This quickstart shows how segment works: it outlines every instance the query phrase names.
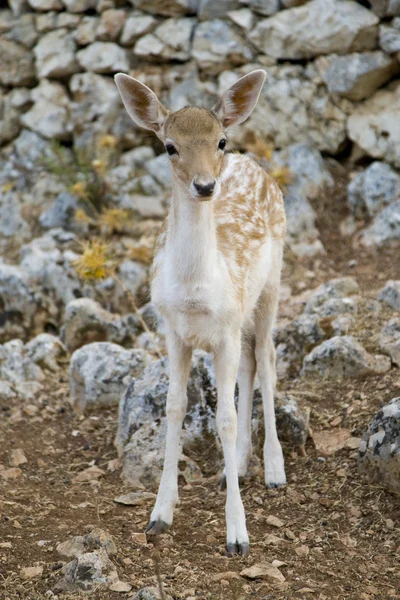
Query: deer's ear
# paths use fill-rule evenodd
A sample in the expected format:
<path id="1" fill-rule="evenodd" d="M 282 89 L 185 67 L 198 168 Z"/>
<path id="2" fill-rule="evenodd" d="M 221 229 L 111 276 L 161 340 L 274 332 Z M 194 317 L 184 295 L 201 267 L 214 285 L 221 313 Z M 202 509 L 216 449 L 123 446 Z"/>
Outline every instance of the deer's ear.
<path id="1" fill-rule="evenodd" d="M 242 123 L 248 118 L 253 111 L 256 105 L 263 85 L 266 78 L 266 72 L 260 69 L 258 69 L 241 78 L 229 89 L 224 93 L 213 109 L 215 113 L 221 121 L 225 128 Z"/>
<path id="2" fill-rule="evenodd" d="M 154 131 L 158 136 L 162 131 L 164 122 L 169 112 L 161 103 L 154 92 L 141 82 L 123 73 L 119 73 L 115 75 L 115 82 L 120 93 L 124 105 L 131 119 L 140 127 Z"/>

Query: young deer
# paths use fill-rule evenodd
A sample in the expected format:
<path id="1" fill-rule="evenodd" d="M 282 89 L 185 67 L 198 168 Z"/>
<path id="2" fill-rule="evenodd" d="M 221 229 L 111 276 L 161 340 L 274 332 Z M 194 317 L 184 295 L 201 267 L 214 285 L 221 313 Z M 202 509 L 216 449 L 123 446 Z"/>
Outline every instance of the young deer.
<path id="1" fill-rule="evenodd" d="M 251 420 L 254 380 L 257 369 L 262 392 L 265 423 L 264 461 L 266 487 L 277 487 L 286 484 L 283 454 L 276 430 L 274 404 L 274 389 L 276 381 L 275 354 L 272 331 L 277 309 L 286 225 L 282 194 L 276 182 L 250 158 L 244 155 L 224 153 L 228 128 L 246 120 L 254 109 L 266 76 L 263 70 L 255 70 L 237 81 L 221 98 L 212 111 L 194 107 L 186 107 L 173 113 L 168 111 L 147 86 L 124 74 L 117 74 L 115 80 L 127 112 L 136 124 L 154 132 L 164 144 L 170 159 L 173 176 L 173 191 L 170 211 L 158 240 L 153 267 L 152 299 L 165 319 L 167 345 L 170 364 L 170 379 L 166 410 L 168 422 L 164 468 L 148 532 L 156 535 L 172 524 L 174 508 L 178 500 L 177 467 L 179 452 L 179 440 L 187 404 L 186 390 L 193 349 L 198 348 L 213 352 L 218 394 L 216 422 L 224 453 L 227 494 L 226 508 L 227 548 L 229 553 L 248 554 L 249 546 L 244 510 L 239 489 L 239 478 L 246 475 L 251 455 Z M 238 416 L 235 409 L 234 392 L 238 371 L 239 391 Z"/>

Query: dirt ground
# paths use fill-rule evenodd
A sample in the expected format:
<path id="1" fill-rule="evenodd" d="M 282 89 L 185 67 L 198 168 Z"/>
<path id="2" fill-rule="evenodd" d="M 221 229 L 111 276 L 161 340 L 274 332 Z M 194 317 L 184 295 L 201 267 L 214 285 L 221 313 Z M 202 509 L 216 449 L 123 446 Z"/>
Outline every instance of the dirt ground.
<path id="1" fill-rule="evenodd" d="M 230 558 L 224 555 L 225 530 L 224 517 L 225 492 L 219 490 L 217 475 L 180 488 L 181 499 L 172 529 L 161 540 L 161 569 L 165 591 L 175 599 L 185 598 L 281 600 L 337 600 L 400 599 L 400 499 L 362 477 L 357 470 L 357 451 L 346 448 L 323 459 L 309 438 L 306 457 L 302 457 L 291 447 L 284 447 L 288 480 L 285 489 L 265 490 L 260 472 L 246 481 L 242 491 L 251 543 L 250 557 Z M 22 477 L 0 483 L 0 598 L 40 600 L 53 597 L 48 593 L 61 577 L 62 558 L 56 551 L 56 545 L 74 535 L 83 535 L 95 527 L 103 528 L 113 536 L 119 552 L 113 558 L 121 580 L 132 583 L 132 593 L 122 594 L 98 590 L 89 597 L 98 600 L 128 598 L 143 586 L 155 586 L 154 547 L 133 538 L 132 533 L 143 533 L 153 504 L 149 501 L 139 507 L 123 506 L 114 502 L 114 497 L 132 490 L 121 481 L 119 470 L 108 471 L 108 462 L 116 458 L 113 440 L 117 425 L 117 409 L 82 418 L 74 414 L 69 405 L 67 369 L 49 377 L 45 392 L 28 408 L 17 402 L 1 403 L 0 442 L 0 464 L 9 469 L 10 450 L 21 447 L 29 461 L 21 467 Z M 338 225 L 345 212 L 339 197 L 338 205 L 318 206 L 319 224 L 327 255 L 316 259 L 299 260 L 288 257 L 283 280 L 296 295 L 338 275 L 355 276 L 365 297 L 373 297 L 388 279 L 400 279 L 399 245 L 373 252 L 361 251 L 338 235 Z M 309 408 L 311 429 L 314 433 L 327 429 L 349 428 L 355 437 L 360 437 L 377 409 L 392 398 L 400 395 L 400 371 L 393 368 L 388 374 L 357 381 L 302 380 L 299 376 L 279 382 L 279 389 L 293 393 L 302 408 Z M 357 336 L 369 350 L 377 351 L 376 336 L 389 314 L 361 313 Z M 278 584 L 239 576 L 241 570 L 263 561 L 281 561 L 280 570 L 286 580 Z M 104 475 L 92 483 L 73 483 L 74 475 L 93 464 L 104 470 Z M 20 570 L 37 564 L 43 565 L 43 575 L 31 580 L 21 580 Z M 271 515 L 280 520 L 271 525 Z"/>

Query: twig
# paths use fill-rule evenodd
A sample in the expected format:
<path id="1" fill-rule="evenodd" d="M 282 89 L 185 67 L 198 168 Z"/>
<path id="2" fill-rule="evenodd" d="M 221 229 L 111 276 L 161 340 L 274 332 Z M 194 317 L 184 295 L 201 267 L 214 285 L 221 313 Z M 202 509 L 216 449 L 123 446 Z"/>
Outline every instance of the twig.
<path id="1" fill-rule="evenodd" d="M 160 563 L 159 540 L 159 535 L 157 532 L 154 539 L 154 547 L 153 558 L 155 569 L 156 576 L 161 600 L 167 600 L 164 592 L 163 585 L 161 577 Z"/>

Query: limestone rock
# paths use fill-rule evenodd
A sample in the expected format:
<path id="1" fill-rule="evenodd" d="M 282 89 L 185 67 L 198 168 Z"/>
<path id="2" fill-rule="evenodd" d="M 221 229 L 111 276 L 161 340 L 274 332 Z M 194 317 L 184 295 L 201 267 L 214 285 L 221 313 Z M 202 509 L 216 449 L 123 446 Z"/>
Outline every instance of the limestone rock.
<path id="1" fill-rule="evenodd" d="M 134 7 L 146 12 L 167 17 L 179 17 L 188 14 L 194 14 L 196 11 L 196 6 L 197 2 L 194 0 L 130 0 Z"/>
<path id="2" fill-rule="evenodd" d="M 198 6 L 197 15 L 200 20 L 209 20 L 219 18 L 224 18 L 229 11 L 233 11 L 242 7 L 242 6 L 239 0 L 222 0 L 217 3 L 213 0 L 200 0 Z"/>
<path id="3" fill-rule="evenodd" d="M 117 41 L 127 19 L 127 13 L 121 9 L 113 9 L 111 8 L 102 12 L 99 24 L 96 31 L 96 36 L 98 40 L 105 41 Z"/>
<path id="4" fill-rule="evenodd" d="M 326 59 L 321 59 L 320 64 L 325 60 L 327 66 L 322 72 L 322 77 L 326 84 L 330 93 L 339 95 L 354 101 L 358 101 L 367 98 L 380 87 L 390 80 L 398 69 L 397 63 L 383 52 L 379 51 L 371 52 L 354 53 L 344 56 L 330 56 Z"/>
<path id="5" fill-rule="evenodd" d="M 133 51 L 136 56 L 141 57 L 155 57 L 160 59 L 184 61 L 190 59 L 190 51 L 192 32 L 195 24 L 195 20 L 191 18 L 172 18 L 166 20 L 155 29 L 154 33 L 148 34 L 140 38 L 136 44 Z"/>
<path id="6" fill-rule="evenodd" d="M 400 84 L 394 84 L 388 88 L 377 91 L 372 97 L 355 107 L 348 120 L 347 126 L 350 139 L 355 142 L 370 156 L 376 159 L 382 159 L 399 167 L 400 163 L 400 122 L 399 118 L 400 110 Z"/>
<path id="7" fill-rule="evenodd" d="M 373 481 L 385 484 L 388 488 L 396 493 L 400 493 L 400 398 L 394 398 L 387 404 L 380 409 L 369 425 L 360 445 L 358 463 L 360 471 L 367 474 L 370 478 Z"/>
<path id="8" fill-rule="evenodd" d="M 80 46 L 86 46 L 92 43 L 96 40 L 96 32 L 98 27 L 99 21 L 99 17 L 88 16 L 84 16 L 81 20 L 75 32 L 74 36 L 76 43 Z"/>
<path id="9" fill-rule="evenodd" d="M 107 342 L 94 342 L 75 351 L 72 356 L 70 366 L 71 403 L 80 413 L 88 409 L 96 409 L 102 406 L 109 406 L 118 403 L 120 398 L 128 386 L 134 375 L 141 372 L 148 359 L 146 353 L 142 350 L 126 350 L 119 345 Z"/>
<path id="10" fill-rule="evenodd" d="M 18 384 L 27 381 L 42 381 L 44 377 L 43 371 L 29 357 L 24 347 L 23 343 L 19 338 L 8 342 L 0 346 L 0 378 L 14 384 Z"/>
<path id="11" fill-rule="evenodd" d="M 197 27 L 194 35 L 192 55 L 198 64 L 198 68 L 211 74 L 215 74 L 233 66 L 240 65 L 251 61 L 252 57 L 252 52 L 249 46 L 245 42 L 227 22 L 217 19 L 201 23 Z"/>
<path id="12" fill-rule="evenodd" d="M 27 357 L 42 368 L 53 371 L 57 371 L 59 367 L 58 360 L 65 360 L 67 355 L 67 351 L 60 339 L 55 336 L 45 333 L 41 333 L 31 340 L 25 346 Z"/>
<path id="13" fill-rule="evenodd" d="M 32 48 L 38 40 L 39 36 L 36 30 L 35 21 L 35 15 L 31 13 L 27 13 L 18 17 L 15 21 L 12 28 L 9 33 L 7 37 L 11 40 L 28 48 Z"/>
<path id="14" fill-rule="evenodd" d="M 71 129 L 69 100 L 65 88 L 60 84 L 43 79 L 37 87 L 32 90 L 31 96 L 34 103 L 32 107 L 28 112 L 21 116 L 21 121 L 25 126 L 38 133 L 44 137 L 50 139 L 54 138 L 63 140 L 70 138 Z"/>
<path id="15" fill-rule="evenodd" d="M 268 76 L 257 105 L 251 117 L 229 135 L 232 143 L 239 146 L 246 146 L 246 137 L 255 132 L 261 137 L 274 140 L 275 147 L 285 148 L 301 142 L 330 154 L 336 154 L 347 138 L 346 124 L 347 116 L 338 102 L 333 103 L 321 79 L 311 76 L 307 68 L 300 65 L 286 65 L 268 66 Z M 235 72 L 227 71 L 221 74 L 219 81 L 219 94 L 227 89 L 242 75 L 255 67 L 250 65 Z"/>
<path id="16" fill-rule="evenodd" d="M 379 342 L 381 350 L 386 353 L 391 357 L 393 363 L 400 367 L 400 318 L 394 318 L 384 325 L 379 338 Z"/>
<path id="17" fill-rule="evenodd" d="M 378 294 L 378 300 L 389 306 L 395 310 L 400 312 L 400 281 L 389 280 L 385 286 Z"/>
<path id="18" fill-rule="evenodd" d="M 0 303 L 1 307 L 0 318 L 0 341 L 4 342 L 16 337 L 22 337 L 29 330 L 33 323 L 34 316 L 38 308 L 37 301 L 33 292 L 28 283 L 28 278 L 24 270 L 17 266 L 8 265 L 4 263 L 0 262 Z"/>
<path id="19" fill-rule="evenodd" d="M 390 166 L 383 162 L 379 161 L 374 161 L 368 168 L 356 175 L 350 183 L 348 187 L 348 201 L 351 208 L 356 217 L 373 217 L 384 207 L 388 205 L 399 197 L 400 191 L 400 177 Z"/>
<path id="20" fill-rule="evenodd" d="M 246 32 L 251 31 L 254 25 L 255 21 L 255 17 L 253 13 L 250 9 L 245 8 L 241 8 L 241 9 L 228 12 L 227 15 L 234 23 L 240 27 Z"/>
<path id="21" fill-rule="evenodd" d="M 114 73 L 120 71 L 124 72 L 129 71 L 129 63 L 127 54 L 125 50 L 114 43 L 110 42 L 94 42 L 84 49 L 79 51 L 76 56 L 82 68 L 88 71 L 98 73 Z"/>
<path id="22" fill-rule="evenodd" d="M 96 0 L 62 0 L 63 3 L 67 11 L 73 13 L 79 13 L 84 12 L 91 9 L 94 9 L 96 5 Z"/>
<path id="23" fill-rule="evenodd" d="M 112 537 L 107 531 L 95 528 L 88 534 L 84 536 L 75 536 L 64 542 L 57 545 L 57 552 L 63 556 L 68 557 L 75 557 L 80 556 L 85 553 L 101 549 L 105 551 L 109 556 L 117 553 L 117 549 Z"/>
<path id="24" fill-rule="evenodd" d="M 62 10 L 63 7 L 60 0 L 28 0 L 28 3 L 34 10 L 47 12 L 48 11 L 57 11 Z"/>
<path id="25" fill-rule="evenodd" d="M 87 592 L 107 586 L 108 587 L 118 581 L 118 575 L 115 567 L 104 550 L 101 549 L 96 551 L 90 552 L 77 556 L 74 560 L 63 567 L 62 571 L 64 578 L 56 584 L 56 589 L 65 592 L 78 592 L 80 591 Z"/>
<path id="26" fill-rule="evenodd" d="M 30 85 L 35 81 L 35 75 L 34 58 L 32 52 L 23 46 L 10 40 L 0 39 L 0 84 L 6 87 Z"/>
<path id="27" fill-rule="evenodd" d="M 279 376 L 283 376 L 296 367 L 300 360 L 302 360 L 305 354 L 324 339 L 326 335 L 320 325 L 320 317 L 316 315 L 301 315 L 292 322 L 285 326 L 277 328 L 274 333 L 277 356 L 277 369 Z"/>
<path id="28" fill-rule="evenodd" d="M 282 11 L 271 17 L 259 22 L 249 37 L 253 44 L 262 51 L 271 56 L 278 59 L 309 59 L 315 56 L 332 53 L 345 54 L 354 51 L 369 50 L 376 47 L 378 18 L 370 11 L 358 4 L 347 0 L 312 0 L 303 6 Z"/>
<path id="29" fill-rule="evenodd" d="M 280 4 L 281 4 L 280 0 L 246 0 L 246 4 L 251 8 L 251 10 L 258 14 L 265 16 L 270 16 L 274 14 L 279 11 L 281 7 Z"/>
<path id="30" fill-rule="evenodd" d="M 310 296 L 306 304 L 304 312 L 308 314 L 318 313 L 320 309 L 325 303 L 331 299 L 345 298 L 352 294 L 356 294 L 359 290 L 359 286 L 353 277 L 342 277 L 330 280 L 324 284 L 320 285 Z"/>
<path id="31" fill-rule="evenodd" d="M 129 330 L 126 324 L 128 319 L 119 315 L 113 314 L 102 308 L 100 304 L 89 298 L 81 298 L 71 301 L 66 308 L 64 318 L 64 323 L 61 335 L 69 351 L 72 352 L 88 343 L 100 341 L 107 341 L 121 344 L 132 339 L 134 330 Z"/>
<path id="32" fill-rule="evenodd" d="M 370 5 L 371 3 L 372 10 L 380 17 L 384 17 L 391 16 L 400 15 L 400 0 L 371 0 Z"/>
<path id="33" fill-rule="evenodd" d="M 77 198 L 67 192 L 63 192 L 57 196 L 53 205 L 40 215 L 39 220 L 41 226 L 45 229 L 51 229 L 59 227 L 65 229 L 71 229 L 71 225 L 74 219 L 77 208 L 79 203 Z"/>
<path id="34" fill-rule="evenodd" d="M 41 37 L 39 43 L 35 46 L 34 51 L 36 62 L 36 66 L 39 77 L 43 78 L 47 77 L 54 78 L 63 78 L 79 71 L 79 65 L 75 57 L 76 45 L 73 38 L 73 34 L 66 29 L 57 29 L 42 36 Z"/>
<path id="35" fill-rule="evenodd" d="M 121 37 L 121 44 L 129 46 L 136 42 L 138 38 L 148 33 L 151 33 L 158 23 L 157 19 L 150 15 L 143 15 L 142 14 L 129 16 L 127 19 L 124 26 Z"/>
<path id="36" fill-rule="evenodd" d="M 161 600 L 159 589 L 155 587 L 147 587 L 141 589 L 133 596 L 128 600 Z M 172 600 L 172 597 L 164 592 L 165 600 Z"/>
<path id="37" fill-rule="evenodd" d="M 362 233 L 361 242 L 366 246 L 379 246 L 385 243 L 398 240 L 400 239 L 400 200 L 397 200 L 382 210 L 375 218 L 370 227 L 369 227 Z"/>
<path id="38" fill-rule="evenodd" d="M 356 339 L 350 336 L 337 336 L 325 341 L 314 349 L 311 353 L 306 356 L 303 363 L 302 375 L 317 375 L 321 377 L 329 377 L 333 378 L 338 377 L 364 377 L 370 375 L 382 374 L 390 370 L 390 359 L 385 356 L 374 356 L 368 353 Z"/>
<path id="39" fill-rule="evenodd" d="M 395 27 L 389 26 L 384 24 L 379 26 L 379 44 L 383 51 L 388 54 L 392 54 L 400 51 L 400 29 Z"/>

